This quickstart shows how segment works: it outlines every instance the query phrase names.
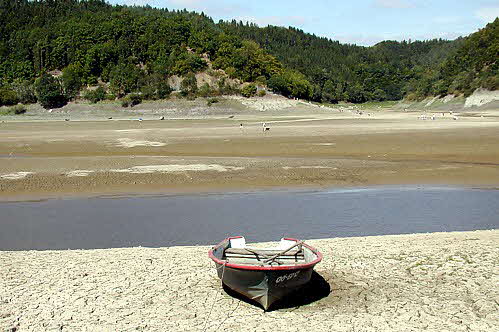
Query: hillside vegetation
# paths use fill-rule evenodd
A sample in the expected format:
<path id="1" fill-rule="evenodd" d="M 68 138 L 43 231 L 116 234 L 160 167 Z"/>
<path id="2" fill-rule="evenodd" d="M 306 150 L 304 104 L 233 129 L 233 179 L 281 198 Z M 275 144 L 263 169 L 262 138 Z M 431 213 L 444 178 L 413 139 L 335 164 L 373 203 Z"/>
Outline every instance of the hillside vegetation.
<path id="1" fill-rule="evenodd" d="M 443 95 L 449 93 L 468 93 L 479 87 L 497 90 L 498 20 L 469 37 L 452 41 L 438 40 L 407 42 L 386 41 L 371 47 L 348 45 L 305 33 L 296 29 L 269 26 L 265 28 L 233 21 L 216 23 L 202 13 L 142 7 L 112 6 L 101 0 L 0 0 L 0 105 L 39 102 L 46 107 L 57 107 L 80 95 L 94 102 L 104 99 L 129 98 L 132 104 L 141 99 L 160 99 L 169 97 L 171 89 L 168 79 L 173 76 L 182 77 L 181 96 L 188 97 L 240 93 L 250 96 L 257 92 L 255 85 L 265 86 L 285 96 L 334 103 L 342 100 L 356 103 L 379 100 L 398 100 L 406 96 L 417 100 L 429 95 Z M 217 85 L 199 85 L 194 74 L 201 72 L 217 77 Z M 242 82 L 254 82 L 250 87 L 241 85 Z"/>
<path id="2" fill-rule="evenodd" d="M 420 85 L 423 90 L 416 90 L 418 94 L 427 95 L 429 94 L 434 95 L 458 94 L 463 93 L 467 96 L 471 94 L 474 90 L 481 87 L 490 90 L 497 90 L 499 87 L 499 65 L 498 61 L 499 57 L 499 17 L 496 20 L 488 25 L 483 29 L 471 35 L 463 41 L 459 48 L 443 61 L 436 71 L 427 75 L 425 84 Z"/>

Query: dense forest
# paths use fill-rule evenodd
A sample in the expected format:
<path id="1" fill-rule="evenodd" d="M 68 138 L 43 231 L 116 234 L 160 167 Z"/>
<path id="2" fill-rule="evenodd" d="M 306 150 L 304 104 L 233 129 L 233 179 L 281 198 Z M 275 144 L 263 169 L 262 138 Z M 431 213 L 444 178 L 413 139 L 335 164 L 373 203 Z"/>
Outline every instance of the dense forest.
<path id="1" fill-rule="evenodd" d="M 57 107 L 80 95 L 94 102 L 104 99 L 122 98 L 126 104 L 140 102 L 140 99 L 166 99 L 172 91 L 167 79 L 174 75 L 183 77 L 180 94 L 186 97 L 238 93 L 248 96 L 256 94 L 256 85 L 265 85 L 275 92 L 286 96 L 333 103 L 343 100 L 357 103 L 373 100 L 397 100 L 403 98 L 421 99 L 430 95 L 469 94 L 476 88 L 498 89 L 499 19 L 473 35 L 453 41 L 437 40 L 406 42 L 384 41 L 372 47 L 348 45 L 306 33 L 298 29 L 269 26 L 264 28 L 240 22 L 216 22 L 202 13 L 145 7 L 113 6 L 101 0 L 0 0 L 0 105 L 38 102 L 47 107 Z M 201 72 L 218 77 L 218 85 L 198 87 L 194 74 Z M 235 80 L 253 83 L 244 85 L 234 84 Z M 51 75 L 60 71 L 61 75 Z"/>

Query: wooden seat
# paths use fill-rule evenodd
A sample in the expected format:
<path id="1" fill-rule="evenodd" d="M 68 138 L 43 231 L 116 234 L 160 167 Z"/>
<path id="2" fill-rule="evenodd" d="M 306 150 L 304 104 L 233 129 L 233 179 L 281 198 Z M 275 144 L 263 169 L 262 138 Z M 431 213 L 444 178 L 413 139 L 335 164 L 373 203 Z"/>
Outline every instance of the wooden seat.
<path id="1" fill-rule="evenodd" d="M 250 248 L 227 248 L 225 251 L 225 255 L 228 257 L 232 255 L 253 256 L 264 256 L 270 257 L 280 253 L 283 250 L 275 249 L 260 249 L 254 248 L 256 249 Z M 290 250 L 283 254 L 279 255 L 279 257 L 293 257 L 297 256 L 302 258 L 304 255 L 303 251 L 297 248 L 295 248 Z"/>

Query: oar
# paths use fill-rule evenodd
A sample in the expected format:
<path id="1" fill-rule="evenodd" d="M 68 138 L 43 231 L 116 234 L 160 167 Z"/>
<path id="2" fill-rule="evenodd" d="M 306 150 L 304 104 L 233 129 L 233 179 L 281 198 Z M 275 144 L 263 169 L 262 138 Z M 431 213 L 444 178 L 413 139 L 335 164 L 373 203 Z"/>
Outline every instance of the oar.
<path id="1" fill-rule="evenodd" d="M 280 252 L 269 258 L 264 261 L 264 263 L 268 263 L 274 260 L 280 256 L 280 255 L 284 254 L 294 248 L 298 246 L 303 244 L 305 242 L 303 241 L 299 241 L 290 247 Z"/>
<path id="2" fill-rule="evenodd" d="M 260 255 L 261 256 L 264 258 L 268 258 L 267 259 L 271 257 L 269 256 L 264 254 L 253 250 L 249 248 L 243 248 L 246 250 L 252 253 L 257 256 L 258 259 Z"/>

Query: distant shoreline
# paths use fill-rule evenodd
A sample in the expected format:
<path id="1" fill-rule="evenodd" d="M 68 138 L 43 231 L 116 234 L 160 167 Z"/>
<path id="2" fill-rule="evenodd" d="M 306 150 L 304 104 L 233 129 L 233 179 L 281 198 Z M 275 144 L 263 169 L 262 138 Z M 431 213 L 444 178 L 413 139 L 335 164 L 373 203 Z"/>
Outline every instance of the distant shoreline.
<path id="1" fill-rule="evenodd" d="M 0 199 L 89 196 L 130 193 L 199 192 L 285 188 L 357 187 L 383 185 L 416 185 L 499 186 L 499 154 L 497 150 L 499 135 L 498 109 L 486 108 L 463 111 L 457 115 L 435 110 L 409 110 L 389 107 L 360 109 L 353 106 L 320 107 L 299 101 L 269 95 L 263 98 L 227 98 L 209 107 L 201 100 L 181 100 L 137 106 L 136 110 L 124 112 L 113 110 L 114 105 L 70 105 L 72 111 L 60 110 L 49 113 L 45 110 L 33 110 L 33 117 L 26 115 L 21 118 L 58 121 L 6 121 L 0 124 Z M 263 122 L 270 131 L 262 132 Z M 136 120 L 116 121 L 124 117 Z"/>
<path id="2" fill-rule="evenodd" d="M 480 190 L 499 190 L 499 185 L 492 184 L 488 185 L 481 184 L 477 185 L 471 184 L 445 184 L 439 183 L 435 184 L 427 183 L 396 183 L 392 184 L 375 184 L 360 186 L 353 185 L 349 186 L 326 185 L 316 186 L 312 185 L 292 186 L 274 186 L 246 188 L 226 186 L 228 187 L 202 187 L 182 188 L 166 190 L 148 191 L 110 192 L 96 192 L 98 193 L 84 192 L 76 193 L 74 192 L 26 195 L 22 194 L 18 195 L 4 196 L 0 196 L 0 203 L 33 202 L 39 201 L 69 199 L 104 199 L 135 198 L 185 196 L 210 195 L 220 195 L 241 194 L 281 192 L 319 192 L 327 190 L 352 190 L 397 188 L 405 189 L 406 188 L 430 189 L 439 188 L 459 189 Z"/>

